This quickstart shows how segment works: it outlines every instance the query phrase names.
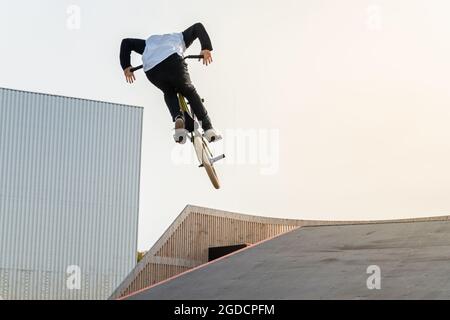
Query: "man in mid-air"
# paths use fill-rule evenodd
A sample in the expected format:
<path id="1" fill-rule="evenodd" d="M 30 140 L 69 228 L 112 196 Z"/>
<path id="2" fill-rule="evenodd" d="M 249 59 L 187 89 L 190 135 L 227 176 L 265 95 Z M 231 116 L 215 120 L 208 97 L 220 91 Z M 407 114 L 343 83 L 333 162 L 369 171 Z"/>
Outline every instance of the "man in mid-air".
<path id="1" fill-rule="evenodd" d="M 175 33 L 160 35 L 152 35 L 147 40 L 127 38 L 122 40 L 120 51 L 120 61 L 127 82 L 132 84 L 135 80 L 135 76 L 131 70 L 130 56 L 132 51 L 142 55 L 143 65 L 144 70 L 149 81 L 161 90 L 164 94 L 164 98 L 175 124 L 175 131 L 174 138 L 177 143 L 185 143 L 185 121 L 183 113 L 180 110 L 177 93 L 181 93 L 189 102 L 197 118 L 201 123 L 205 138 L 210 142 L 216 141 L 222 138 L 215 130 L 212 126 L 211 121 L 199 95 L 191 82 L 186 63 L 183 61 L 183 55 L 187 48 L 192 44 L 194 40 L 199 39 L 201 46 L 201 53 L 204 65 L 212 64 L 212 58 L 211 51 L 213 50 L 210 38 L 204 27 L 201 23 L 197 23 L 180 33 Z"/>

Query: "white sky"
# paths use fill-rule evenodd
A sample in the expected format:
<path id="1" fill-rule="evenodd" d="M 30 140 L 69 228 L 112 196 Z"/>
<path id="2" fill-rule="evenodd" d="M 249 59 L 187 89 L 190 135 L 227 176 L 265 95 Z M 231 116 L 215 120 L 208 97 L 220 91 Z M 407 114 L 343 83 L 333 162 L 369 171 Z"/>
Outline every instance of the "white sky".
<path id="1" fill-rule="evenodd" d="M 152 1 L 136 0 L 120 1 L 94 0 L 1 0 L 0 5 L 0 86 L 35 91 L 145 106 L 139 236 L 139 249 L 149 249 L 187 203 L 246 213 L 277 217 L 338 220 L 357 219 L 381 219 L 449 214 L 450 208 L 450 89 L 450 21 L 448 17 L 450 2 L 443 0 L 306 0 Z M 256 163 L 239 164 L 230 160 L 217 167 L 224 187 L 218 192 L 211 187 L 205 173 L 191 164 L 177 165 L 178 156 L 173 156 L 172 124 L 161 93 L 148 82 L 143 73 L 137 73 L 138 81 L 133 85 L 125 84 L 118 59 L 120 40 L 125 37 L 145 38 L 152 34 L 179 32 L 199 21 L 205 25 L 212 39 L 214 64 L 206 68 L 194 62 L 190 63 L 191 75 L 199 93 L 204 97 L 215 127 L 225 133 L 225 140 L 216 150 L 223 149 L 232 160 L 246 153 L 233 145 L 231 134 L 243 130 L 269 136 L 269 140 L 248 144 L 256 155 Z M 67 7 L 72 4 L 81 7 L 80 30 L 72 30 L 67 27 Z M 264 175 L 264 160 L 277 165 L 271 175 Z M 198 42 L 188 53 L 196 54 L 200 51 Z M 136 56 L 133 60 L 137 66 L 140 59 Z"/>

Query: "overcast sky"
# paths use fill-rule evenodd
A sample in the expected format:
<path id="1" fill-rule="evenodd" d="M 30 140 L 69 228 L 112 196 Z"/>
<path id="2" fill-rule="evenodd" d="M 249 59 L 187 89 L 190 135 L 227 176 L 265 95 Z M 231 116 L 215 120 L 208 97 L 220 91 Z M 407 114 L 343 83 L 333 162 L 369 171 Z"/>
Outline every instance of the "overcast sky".
<path id="1" fill-rule="evenodd" d="M 154 243 L 187 204 L 192 204 L 257 215 L 291 218 L 339 220 L 356 219 L 382 219 L 450 214 L 450 208 L 450 59 L 450 2 L 445 0 L 296 0 L 160 1 L 136 0 L 120 1 L 94 0 L 1 0 L 0 5 L 0 86 L 4 87 L 144 106 L 144 122 L 139 235 L 139 249 L 146 250 Z M 196 22 L 203 22 L 212 39 L 214 63 L 207 68 L 196 62 L 190 62 L 191 77 L 200 95 L 204 98 L 215 127 L 224 133 L 224 141 L 215 147 L 216 152 L 224 151 L 229 158 L 217 167 L 223 187 L 218 192 L 212 188 L 205 174 L 189 157 L 190 146 L 174 147 L 171 130 L 173 126 L 161 93 L 149 83 L 142 72 L 137 73 L 138 82 L 130 86 L 124 80 L 118 59 L 120 40 L 126 37 L 146 38 L 153 34 L 180 32 Z M 187 53 L 198 54 L 200 47 L 197 42 Z M 134 56 L 133 62 L 140 65 L 139 56 Z"/>

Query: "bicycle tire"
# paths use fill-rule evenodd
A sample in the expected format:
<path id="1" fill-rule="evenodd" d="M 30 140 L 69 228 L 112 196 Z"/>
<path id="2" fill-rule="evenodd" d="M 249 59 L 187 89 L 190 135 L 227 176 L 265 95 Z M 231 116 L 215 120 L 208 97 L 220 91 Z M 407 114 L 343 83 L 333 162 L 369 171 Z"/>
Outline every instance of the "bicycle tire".
<path id="1" fill-rule="evenodd" d="M 220 183 L 217 174 L 213 165 L 210 161 L 210 159 L 207 151 L 205 146 L 204 145 L 205 143 L 202 138 L 201 138 L 197 136 L 195 137 L 194 138 L 194 147 L 199 161 L 205 169 L 208 176 L 211 182 L 215 189 L 220 189 Z"/>

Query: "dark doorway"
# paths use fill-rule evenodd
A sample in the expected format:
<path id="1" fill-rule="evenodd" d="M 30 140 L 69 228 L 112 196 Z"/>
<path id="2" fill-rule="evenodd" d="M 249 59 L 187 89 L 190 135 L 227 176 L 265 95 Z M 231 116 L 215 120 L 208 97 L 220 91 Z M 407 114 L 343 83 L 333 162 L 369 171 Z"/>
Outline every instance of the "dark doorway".
<path id="1" fill-rule="evenodd" d="M 208 253 L 208 261 L 212 261 L 219 258 L 239 250 L 244 248 L 248 246 L 247 244 L 240 244 L 238 245 L 225 246 L 217 247 L 213 247 L 209 248 Z"/>

